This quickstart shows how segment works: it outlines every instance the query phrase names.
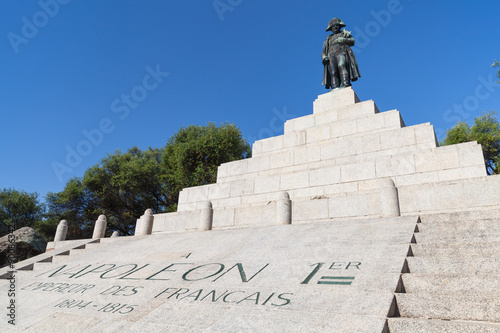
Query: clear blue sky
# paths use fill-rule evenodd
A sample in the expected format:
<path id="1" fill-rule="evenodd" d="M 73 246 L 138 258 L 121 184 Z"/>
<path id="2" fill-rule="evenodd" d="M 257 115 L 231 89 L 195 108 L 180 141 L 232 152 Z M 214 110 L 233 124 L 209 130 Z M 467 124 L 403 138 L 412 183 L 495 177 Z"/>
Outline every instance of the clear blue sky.
<path id="1" fill-rule="evenodd" d="M 320 56 L 328 22 L 333 17 L 341 17 L 357 40 L 356 54 L 362 76 L 353 86 L 361 100 L 374 99 L 381 111 L 400 109 L 407 126 L 431 121 L 439 137 L 458 120 L 469 121 L 489 109 L 500 111 L 500 85 L 489 84 L 496 71 L 490 66 L 496 58 L 500 61 L 499 24 L 500 1 L 432 0 L 359 0 L 353 1 L 319 0 L 310 1 L 214 0 L 171 1 L 167 0 L 46 0 L 36 1 L 3 0 L 0 15 L 0 48 L 2 56 L 0 90 L 1 133 L 0 188 L 14 188 L 43 195 L 62 190 L 68 178 L 83 176 L 85 170 L 116 149 L 160 147 L 181 127 L 185 125 L 228 122 L 237 124 L 249 141 L 282 133 L 283 120 L 312 113 L 312 101 L 326 90 L 321 85 L 323 67 Z M 67 161 L 68 149 L 80 155 Z"/>

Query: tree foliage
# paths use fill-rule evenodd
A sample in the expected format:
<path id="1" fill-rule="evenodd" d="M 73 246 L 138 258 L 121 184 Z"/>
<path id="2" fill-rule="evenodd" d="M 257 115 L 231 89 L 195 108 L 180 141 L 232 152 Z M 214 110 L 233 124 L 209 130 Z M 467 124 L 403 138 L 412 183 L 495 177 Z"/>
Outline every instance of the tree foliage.
<path id="1" fill-rule="evenodd" d="M 174 202 L 176 203 L 178 198 L 178 194 L 183 188 L 208 184 L 216 182 L 217 168 L 220 164 L 249 157 L 251 156 L 251 149 L 248 143 L 242 138 L 240 130 L 233 124 L 224 124 L 218 128 L 213 122 L 203 127 L 193 125 L 188 127 L 182 128 L 169 140 L 165 147 L 163 157 L 163 164 L 165 168 L 166 176 L 166 180 L 170 187 Z"/>
<path id="2" fill-rule="evenodd" d="M 9 225 L 18 229 L 25 226 L 34 228 L 36 224 L 42 220 L 44 216 L 45 210 L 44 204 L 39 201 L 37 193 L 30 193 L 13 189 L 3 189 L 0 193 L 0 222 L 7 226 Z"/>
<path id="3" fill-rule="evenodd" d="M 495 112 L 490 112 L 474 119 L 474 123 L 471 127 L 465 122 L 460 122 L 446 132 L 446 135 L 440 145 L 448 145 L 472 141 L 476 141 L 481 144 L 488 174 L 500 174 L 500 124 L 498 120 L 495 116 Z"/>
<path id="4" fill-rule="evenodd" d="M 492 67 L 500 67 L 500 61 L 499 63 L 496 59 L 492 65 Z M 497 75 L 498 78 L 500 78 L 500 70 L 498 70 Z M 500 81 L 497 81 L 498 84 L 500 84 Z"/>
<path id="5" fill-rule="evenodd" d="M 83 178 L 83 186 L 91 193 L 94 217 L 104 213 L 107 217 L 109 229 L 117 230 L 126 235 L 132 233 L 137 219 L 142 215 L 147 208 L 151 208 L 155 212 L 165 212 L 172 203 L 169 199 L 168 185 L 161 181 L 165 178 L 161 163 L 161 153 L 159 149 L 150 148 L 144 151 L 135 147 L 124 153 L 118 151 L 102 159 L 100 163 L 87 170 Z"/>
<path id="6" fill-rule="evenodd" d="M 96 220 L 99 213 L 94 203 L 92 194 L 84 185 L 82 179 L 76 178 L 72 178 L 67 182 L 63 191 L 56 193 L 51 192 L 47 194 L 46 201 L 48 209 L 47 219 L 41 224 L 37 230 L 46 239 L 52 240 L 58 224 L 62 219 L 67 220 L 68 224 L 68 230 L 67 239 L 89 238 L 92 234 L 93 228 L 93 220 Z"/>
<path id="7" fill-rule="evenodd" d="M 190 126 L 180 129 L 167 143 L 163 148 L 150 148 L 143 150 L 135 147 L 124 152 L 118 151 L 105 157 L 97 164 L 87 170 L 82 178 L 76 178 L 69 180 L 63 191 L 56 193 L 49 193 L 47 199 L 51 226 L 61 219 L 66 219 L 69 225 L 68 239 L 91 237 L 94 222 L 100 214 L 106 214 L 108 223 L 108 234 L 114 229 L 125 235 L 133 234 L 137 218 L 144 214 L 146 209 L 150 208 L 156 213 L 176 211 L 179 192 L 185 187 L 208 184 L 216 182 L 217 168 L 222 163 L 249 157 L 251 153 L 250 147 L 241 134 L 240 130 L 233 124 L 224 124 L 218 127 L 210 122 L 207 126 Z"/>

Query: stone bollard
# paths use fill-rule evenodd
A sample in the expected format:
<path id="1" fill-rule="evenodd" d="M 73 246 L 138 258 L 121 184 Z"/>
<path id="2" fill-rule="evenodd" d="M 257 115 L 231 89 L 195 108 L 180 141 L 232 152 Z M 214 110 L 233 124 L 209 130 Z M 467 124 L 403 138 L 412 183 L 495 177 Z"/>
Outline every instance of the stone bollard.
<path id="1" fill-rule="evenodd" d="M 200 219 L 199 230 L 201 231 L 205 231 L 212 230 L 213 220 L 213 211 L 212 204 L 210 201 L 205 201 L 201 210 Z"/>
<path id="2" fill-rule="evenodd" d="M 95 239 L 104 238 L 105 233 L 107 224 L 106 216 L 104 215 L 100 215 L 97 221 L 96 221 L 93 234 L 92 239 Z"/>
<path id="3" fill-rule="evenodd" d="M 397 189 L 393 181 L 389 178 L 385 179 L 381 182 L 380 195 L 380 203 L 381 213 L 382 217 L 395 217 L 400 216 L 400 211 L 398 193 Z"/>
<path id="4" fill-rule="evenodd" d="M 292 201 L 291 201 L 288 193 L 286 192 L 281 192 L 279 195 L 279 199 L 278 199 L 276 208 L 277 224 L 284 225 L 288 224 L 292 224 Z"/>
<path id="5" fill-rule="evenodd" d="M 120 235 L 121 234 L 117 231 L 113 231 L 112 236 L 111 234 L 111 238 L 119 237 Z"/>
<path id="6" fill-rule="evenodd" d="M 54 242 L 62 241 L 66 240 L 67 232 L 68 229 L 67 222 L 66 220 L 61 220 L 57 227 L 54 239 Z"/>
<path id="7" fill-rule="evenodd" d="M 151 235 L 152 233 L 154 218 L 152 209 L 147 209 L 144 214 L 139 220 L 136 229 L 135 235 Z"/>

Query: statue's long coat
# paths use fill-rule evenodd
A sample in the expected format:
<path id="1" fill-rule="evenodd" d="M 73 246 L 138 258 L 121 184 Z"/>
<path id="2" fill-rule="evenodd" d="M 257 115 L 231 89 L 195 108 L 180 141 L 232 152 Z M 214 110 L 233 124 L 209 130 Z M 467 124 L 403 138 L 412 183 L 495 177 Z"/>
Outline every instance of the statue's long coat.
<path id="1" fill-rule="evenodd" d="M 356 58 L 352 50 L 349 46 L 344 44 L 342 48 L 345 50 L 346 56 L 347 66 L 349 73 L 351 81 L 355 81 L 360 77 L 361 77 Z M 333 39 L 337 38 L 339 34 L 344 34 L 340 37 L 348 38 L 352 39 L 352 45 L 354 44 L 354 40 L 351 35 L 348 31 L 343 30 L 342 32 L 336 35 L 332 34 L 328 35 L 323 45 L 322 59 L 326 58 L 328 57 L 330 45 L 332 45 Z M 324 65 L 324 69 L 323 80 L 322 85 L 326 85 L 327 90 L 331 87 L 331 76 L 328 69 L 328 65 Z"/>

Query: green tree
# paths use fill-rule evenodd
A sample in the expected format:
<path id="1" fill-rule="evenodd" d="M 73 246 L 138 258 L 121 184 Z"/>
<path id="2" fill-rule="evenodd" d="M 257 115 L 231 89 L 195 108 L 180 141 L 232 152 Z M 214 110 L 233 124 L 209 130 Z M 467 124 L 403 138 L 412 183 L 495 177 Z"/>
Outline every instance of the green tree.
<path id="1" fill-rule="evenodd" d="M 143 151 L 135 147 L 124 153 L 118 151 L 102 159 L 100 163 L 87 170 L 83 178 L 83 185 L 92 195 L 95 215 L 103 214 L 107 216 L 109 230 L 117 230 L 126 235 L 133 233 L 137 218 L 142 215 L 146 209 L 150 208 L 156 213 L 166 211 L 173 203 L 170 199 L 168 185 L 163 180 L 165 176 L 161 164 L 161 149 L 151 148 Z"/>
<path id="2" fill-rule="evenodd" d="M 472 141 L 477 141 L 480 145 L 481 143 L 488 174 L 500 174 L 500 125 L 498 120 L 495 116 L 496 112 L 490 112 L 474 119 L 474 123 L 471 127 L 465 122 L 460 122 L 446 132 L 446 136 L 440 144 L 443 145 L 448 145 Z"/>
<path id="3" fill-rule="evenodd" d="M 68 221 L 68 230 L 67 239 L 91 238 L 93 230 L 93 224 L 100 212 L 96 207 L 92 193 L 85 187 L 81 179 L 77 178 L 72 178 L 67 182 L 63 191 L 56 193 L 51 192 L 47 194 L 46 201 L 48 209 L 47 218 L 39 224 L 37 230 L 45 239 L 52 240 L 59 222 L 64 219 Z"/>
<path id="4" fill-rule="evenodd" d="M 68 239 L 91 237 L 94 222 L 100 214 L 106 214 L 108 223 L 108 231 L 117 230 L 126 235 L 133 234 L 137 218 L 150 208 L 156 213 L 176 211 L 179 192 L 184 187 L 208 184 L 216 181 L 217 168 L 220 164 L 251 156 L 250 147 L 237 127 L 231 124 L 224 124 L 219 127 L 211 123 L 206 126 L 190 126 L 179 130 L 167 143 L 163 148 L 149 148 L 143 151 L 136 147 L 130 149 L 124 153 L 120 151 L 108 155 L 97 164 L 87 170 L 83 177 L 70 180 L 63 191 L 58 193 L 49 193 L 47 199 L 49 210 L 47 225 L 55 226 L 62 219 L 66 219 L 69 226 Z"/>
<path id="5" fill-rule="evenodd" d="M 240 130 L 233 124 L 223 124 L 219 127 L 210 122 L 207 126 L 198 126 L 192 125 L 181 129 L 169 140 L 164 149 L 163 158 L 163 163 L 166 173 L 166 180 L 170 188 L 173 202 L 177 203 L 179 193 L 183 188 L 208 184 L 216 182 L 217 172 L 218 166 L 224 163 L 241 159 L 251 157 L 251 150 L 250 146 L 243 137 Z"/>
<path id="6" fill-rule="evenodd" d="M 38 193 L 30 193 L 13 189 L 3 189 L 0 193 L 0 222 L 7 226 L 12 226 L 16 229 L 27 226 L 32 228 L 35 227 L 36 223 L 42 220 L 44 216 L 45 210 L 45 205 L 38 200 Z"/>

